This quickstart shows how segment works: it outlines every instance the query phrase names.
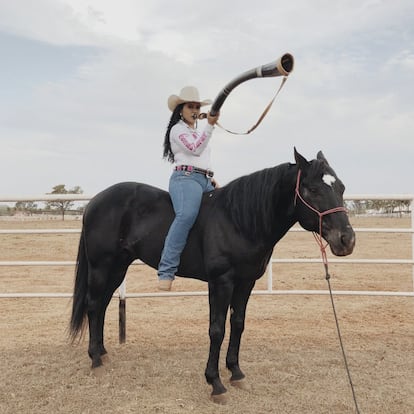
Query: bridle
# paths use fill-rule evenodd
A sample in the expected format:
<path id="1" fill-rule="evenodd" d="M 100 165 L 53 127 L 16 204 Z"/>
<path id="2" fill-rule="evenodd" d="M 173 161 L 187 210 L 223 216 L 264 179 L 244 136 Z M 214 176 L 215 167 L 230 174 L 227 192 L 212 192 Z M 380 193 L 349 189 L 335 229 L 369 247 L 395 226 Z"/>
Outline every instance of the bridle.
<path id="1" fill-rule="evenodd" d="M 296 206 L 298 197 L 305 206 L 318 215 L 319 219 L 319 234 L 313 233 L 316 241 L 320 248 L 322 258 L 325 270 L 325 277 L 328 284 L 329 292 L 334 316 L 339 340 L 346 370 L 351 389 L 356 411 L 357 414 L 360 413 L 352 380 L 343 343 L 333 297 L 330 281 L 330 276 L 328 268 L 328 262 L 326 252 L 326 248 L 329 244 L 324 242 L 322 236 L 322 225 L 323 217 L 329 214 L 340 212 L 348 213 L 345 207 L 337 207 L 321 212 L 308 203 L 301 195 L 299 190 L 300 184 L 301 170 L 299 169 L 298 171 L 295 190 L 294 206 Z"/>
<path id="2" fill-rule="evenodd" d="M 300 186 L 301 171 L 299 168 L 296 183 L 295 192 L 294 205 L 296 206 L 298 197 L 302 203 L 313 212 L 318 215 L 319 219 L 319 232 L 317 235 L 314 231 L 313 234 L 320 248 L 323 261 L 324 265 L 327 266 L 327 262 L 326 249 L 328 243 L 324 243 L 322 236 L 322 227 L 323 217 L 329 214 L 339 212 L 343 212 L 347 213 L 347 209 L 341 206 L 326 210 L 321 212 L 308 203 L 301 195 L 299 190 Z"/>

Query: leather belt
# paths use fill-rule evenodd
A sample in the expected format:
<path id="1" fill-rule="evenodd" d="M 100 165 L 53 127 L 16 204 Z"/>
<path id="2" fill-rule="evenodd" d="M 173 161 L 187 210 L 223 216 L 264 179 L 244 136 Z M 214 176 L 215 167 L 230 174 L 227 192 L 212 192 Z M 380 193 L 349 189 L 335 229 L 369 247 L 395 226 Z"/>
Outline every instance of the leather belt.
<path id="1" fill-rule="evenodd" d="M 209 178 L 211 178 L 214 176 L 214 172 L 208 169 L 203 169 L 196 167 L 188 165 L 178 165 L 180 166 L 176 166 L 175 169 L 177 171 L 181 171 L 194 172 L 202 174 Z"/>

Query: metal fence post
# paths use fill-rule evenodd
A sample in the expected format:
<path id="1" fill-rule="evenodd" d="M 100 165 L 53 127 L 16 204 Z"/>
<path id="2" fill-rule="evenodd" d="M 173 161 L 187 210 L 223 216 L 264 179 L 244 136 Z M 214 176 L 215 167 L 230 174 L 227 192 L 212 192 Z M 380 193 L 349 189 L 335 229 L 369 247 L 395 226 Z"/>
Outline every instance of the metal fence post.
<path id="1" fill-rule="evenodd" d="M 412 254 L 412 260 L 414 260 L 414 197 L 411 201 L 410 205 L 411 225 L 411 236 Z M 414 291 L 414 262 L 412 265 L 413 289 L 413 293 Z"/>
<path id="2" fill-rule="evenodd" d="M 126 278 L 124 278 L 124 279 L 120 286 L 119 287 L 119 342 L 120 344 L 125 343 L 126 339 Z"/>

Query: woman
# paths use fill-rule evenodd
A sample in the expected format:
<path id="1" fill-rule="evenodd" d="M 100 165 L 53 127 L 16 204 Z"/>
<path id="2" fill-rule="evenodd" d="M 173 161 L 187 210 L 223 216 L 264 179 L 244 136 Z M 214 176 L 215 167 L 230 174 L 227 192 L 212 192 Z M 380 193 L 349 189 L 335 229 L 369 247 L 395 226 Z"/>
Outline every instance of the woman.
<path id="1" fill-rule="evenodd" d="M 182 89 L 179 95 L 171 95 L 168 100 L 168 107 L 173 112 L 165 136 L 163 157 L 176 165 L 169 181 L 169 191 L 175 213 L 175 218 L 167 234 L 158 269 L 159 290 L 170 291 L 180 260 L 180 256 L 185 246 L 188 234 L 197 218 L 203 193 L 214 189 L 212 181 L 213 174 L 211 170 L 209 141 L 219 116 L 206 115 L 208 122 L 203 131 L 199 132 L 196 128 L 201 106 L 211 104 L 211 100 L 200 100 L 198 91 L 195 87 L 187 86 Z"/>

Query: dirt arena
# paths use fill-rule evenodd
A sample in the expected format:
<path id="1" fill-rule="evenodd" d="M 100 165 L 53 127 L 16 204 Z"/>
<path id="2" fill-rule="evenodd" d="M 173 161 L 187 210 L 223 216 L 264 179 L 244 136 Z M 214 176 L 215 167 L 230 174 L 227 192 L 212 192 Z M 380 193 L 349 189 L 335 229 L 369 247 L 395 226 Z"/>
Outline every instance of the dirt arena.
<path id="1" fill-rule="evenodd" d="M 204 370 L 208 354 L 208 302 L 206 296 L 178 297 L 130 298 L 127 302 L 127 343 L 118 344 L 118 305 L 115 298 L 108 309 L 106 324 L 106 342 L 109 358 L 100 377 L 90 372 L 86 338 L 74 346 L 68 342 L 67 332 L 71 303 L 70 298 L 0 298 L 0 413 L 220 413 L 267 413 L 320 414 L 355 413 L 355 408 L 339 345 L 329 295 L 253 295 L 249 304 L 241 350 L 241 367 L 246 374 L 247 390 L 231 388 L 222 352 L 220 365 L 223 381 L 229 390 L 229 402 L 224 406 L 213 404 L 209 399 L 211 388 L 205 383 Z M 414 414 L 414 297 L 334 296 L 360 412 L 367 414 Z M 413 276 L 411 265 L 330 264 L 333 290 L 412 291 Z M 42 260 L 73 261 L 76 257 L 79 234 L 0 234 L 0 260 Z M 8 267 L 0 266 L 0 292 L 72 292 L 73 267 Z M 412 253 L 411 234 L 359 233 L 357 237 L 357 246 L 352 258 L 410 259 Z M 322 264 L 273 264 L 273 289 L 327 289 Z M 320 253 L 310 233 L 290 233 L 276 246 L 274 257 L 318 258 Z M 156 273 L 145 266 L 131 266 L 127 276 L 127 292 L 156 292 Z M 18 222 L 0 221 L 0 228 L 80 228 L 80 221 L 32 221 Z M 410 227 L 410 218 L 352 218 L 353 227 Z M 174 291 L 206 290 L 206 285 L 197 281 L 179 278 L 174 285 Z M 256 285 L 258 290 L 267 289 L 265 275 Z"/>

